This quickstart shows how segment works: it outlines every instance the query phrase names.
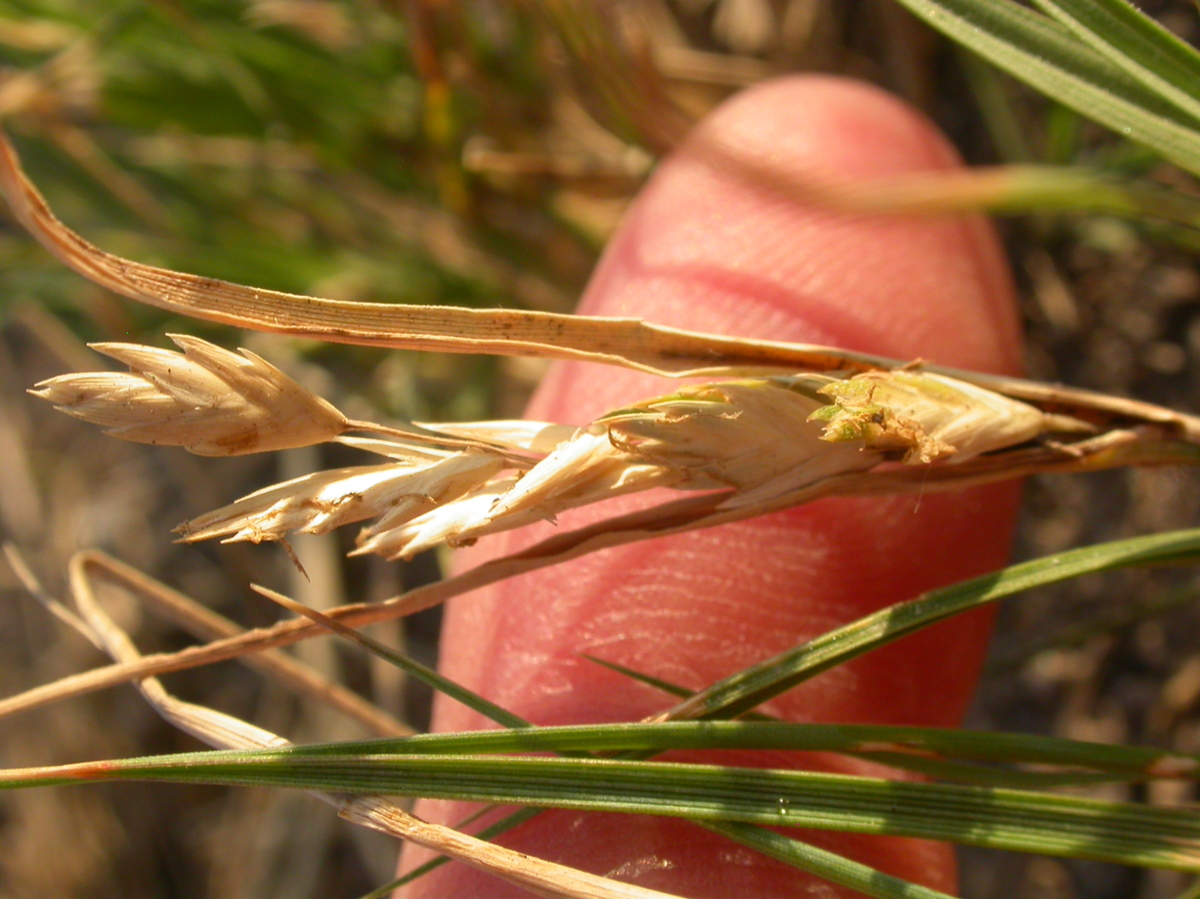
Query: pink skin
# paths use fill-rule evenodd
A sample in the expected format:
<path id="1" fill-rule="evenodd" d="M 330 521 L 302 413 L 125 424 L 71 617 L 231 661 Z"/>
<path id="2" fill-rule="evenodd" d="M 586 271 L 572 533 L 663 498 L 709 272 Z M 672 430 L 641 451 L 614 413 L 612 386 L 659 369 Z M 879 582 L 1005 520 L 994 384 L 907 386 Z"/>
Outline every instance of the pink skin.
<path id="1" fill-rule="evenodd" d="M 707 119 L 645 189 L 613 240 L 582 304 L 583 313 L 637 316 L 657 323 L 733 335 L 835 345 L 905 359 L 920 357 L 953 366 L 1009 373 L 1019 370 L 1019 336 L 1008 275 L 991 229 L 978 218 L 845 217 L 802 207 L 715 169 L 694 151 L 698 141 L 718 140 L 800 178 L 820 182 L 864 180 L 958 166 L 954 152 L 926 121 L 896 100 L 870 87 L 840 79 L 805 77 L 774 81 L 738 95 Z M 695 689 L 873 610 L 1005 564 L 1017 497 L 1014 484 L 959 493 L 823 502 L 754 520 L 609 550 L 483 590 L 449 604 L 442 646 L 443 672 L 539 725 L 634 720 L 666 708 L 671 699 L 580 658 L 583 652 Z M 550 811 L 500 839 L 506 846 L 686 897 L 853 896 L 849 890 L 812 893 L 812 879 L 683 822 L 656 818 Z M 961 617 L 832 671 L 774 700 L 768 711 L 794 720 L 955 726 L 970 699 L 991 625 L 989 614 Z M 580 423 L 631 400 L 671 392 L 672 384 L 645 375 L 584 364 L 557 364 L 529 406 L 530 418 Z M 950 892 L 956 887 L 952 854 L 946 846 L 914 840 L 810 833 L 812 840 L 904 877 Z M 454 863 L 417 882 L 406 897 L 525 896 L 526 892 Z M 437 702 L 434 728 L 443 731 L 488 727 L 480 717 L 451 702 Z M 529 535 L 500 536 L 465 554 L 471 565 L 529 544 Z M 802 761 L 779 753 L 724 753 L 721 760 L 786 768 Z M 462 819 L 468 806 L 422 801 L 417 814 L 447 824 Z M 803 763 L 837 771 L 874 771 L 869 764 L 816 755 Z M 405 851 L 405 870 L 429 857 L 423 852 Z M 601 512 L 587 510 L 569 523 L 595 520 Z"/>

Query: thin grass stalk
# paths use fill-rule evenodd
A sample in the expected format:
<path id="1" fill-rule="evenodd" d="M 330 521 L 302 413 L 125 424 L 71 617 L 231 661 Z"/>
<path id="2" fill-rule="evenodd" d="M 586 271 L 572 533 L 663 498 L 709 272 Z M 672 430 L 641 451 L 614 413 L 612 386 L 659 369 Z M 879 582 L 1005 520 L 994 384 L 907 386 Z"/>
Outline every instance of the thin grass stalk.
<path id="1" fill-rule="evenodd" d="M 961 612 L 1046 582 L 1045 578 L 1066 580 L 1086 572 L 1130 565 L 1176 563 L 1195 559 L 1200 548 L 1200 529 L 1121 541 L 1124 553 L 1112 553 L 1117 545 L 1099 546 L 1050 558 L 1053 571 L 1046 566 L 1047 558 L 1025 563 L 949 587 L 932 591 L 919 598 L 886 608 L 706 688 L 654 720 L 676 720 L 684 718 L 733 717 L 836 665 Z"/>
<path id="2" fill-rule="evenodd" d="M 948 894 L 886 874 L 862 864 L 802 841 L 758 826 L 731 822 L 702 822 L 700 825 L 752 849 L 792 865 L 824 879 L 850 888 L 875 899 L 954 899 Z"/>

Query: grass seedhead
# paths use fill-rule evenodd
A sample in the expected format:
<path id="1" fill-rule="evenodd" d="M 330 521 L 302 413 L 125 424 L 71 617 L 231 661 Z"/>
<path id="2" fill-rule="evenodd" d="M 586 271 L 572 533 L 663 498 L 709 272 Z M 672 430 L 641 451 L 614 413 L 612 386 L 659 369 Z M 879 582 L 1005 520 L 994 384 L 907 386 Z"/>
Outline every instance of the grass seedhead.
<path id="1" fill-rule="evenodd" d="M 129 372 L 93 372 L 62 375 L 39 383 L 30 393 L 53 403 L 60 411 L 106 428 L 110 435 L 137 442 L 182 447 L 203 456 L 230 456 L 306 446 L 325 442 L 347 430 L 349 423 L 339 411 L 248 349 L 235 354 L 198 338 L 184 335 L 170 335 L 184 353 L 140 345 L 117 343 L 93 344 L 92 348 L 131 367 Z"/>

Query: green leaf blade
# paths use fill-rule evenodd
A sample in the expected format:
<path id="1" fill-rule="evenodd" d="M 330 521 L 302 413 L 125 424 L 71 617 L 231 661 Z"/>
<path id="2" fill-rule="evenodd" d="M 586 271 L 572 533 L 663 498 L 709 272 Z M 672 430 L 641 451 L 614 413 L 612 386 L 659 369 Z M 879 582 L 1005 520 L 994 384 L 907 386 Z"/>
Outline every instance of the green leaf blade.
<path id="1" fill-rule="evenodd" d="M 888 607 L 721 681 L 677 705 L 667 717 L 674 718 L 704 718 L 735 717 L 834 666 L 965 611 L 1038 586 L 1056 583 L 1086 574 L 1139 565 L 1161 565 L 1200 561 L 1200 528 L 1135 538 L 1074 550 L 1017 565 L 929 593 L 914 600 Z"/>
<path id="2" fill-rule="evenodd" d="M 1200 120 L 1168 101 L 1074 35 L 1067 27 L 1008 0 L 900 0 L 910 11 L 947 36 L 1050 97 L 1129 138 L 1143 144 L 1191 172 L 1200 172 Z"/>
<path id="3" fill-rule="evenodd" d="M 1191 117 L 1200 119 L 1200 53 L 1124 0 L 1034 0 L 1039 6 L 1092 48 L 1157 95 Z"/>
<path id="4" fill-rule="evenodd" d="M 339 793 L 390 794 L 591 811 L 631 813 L 935 839 L 987 847 L 1182 870 L 1200 870 L 1200 818 L 1187 809 L 1155 808 L 1015 790 L 895 781 L 821 773 L 658 762 L 637 762 L 599 759 L 412 756 L 289 757 L 282 752 L 254 752 L 231 761 L 231 753 L 150 759 L 106 764 L 92 773 L 92 780 L 146 780 L 301 788 Z"/>

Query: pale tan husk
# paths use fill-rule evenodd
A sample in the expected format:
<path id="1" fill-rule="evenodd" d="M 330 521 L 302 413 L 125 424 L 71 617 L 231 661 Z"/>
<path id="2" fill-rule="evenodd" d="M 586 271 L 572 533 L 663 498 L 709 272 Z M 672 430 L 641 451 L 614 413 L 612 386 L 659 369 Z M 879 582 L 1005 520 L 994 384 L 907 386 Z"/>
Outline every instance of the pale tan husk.
<path id="1" fill-rule="evenodd" d="M 131 367 L 129 373 L 101 372 L 62 375 L 39 383 L 31 393 L 55 404 L 60 411 L 106 428 L 110 435 L 137 442 L 183 447 L 202 456 L 230 456 L 312 445 L 328 441 L 348 429 L 349 423 L 338 410 L 247 349 L 234 354 L 199 338 L 183 335 L 168 335 L 185 353 L 132 344 L 107 343 L 93 344 L 92 348 Z"/>

